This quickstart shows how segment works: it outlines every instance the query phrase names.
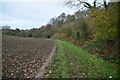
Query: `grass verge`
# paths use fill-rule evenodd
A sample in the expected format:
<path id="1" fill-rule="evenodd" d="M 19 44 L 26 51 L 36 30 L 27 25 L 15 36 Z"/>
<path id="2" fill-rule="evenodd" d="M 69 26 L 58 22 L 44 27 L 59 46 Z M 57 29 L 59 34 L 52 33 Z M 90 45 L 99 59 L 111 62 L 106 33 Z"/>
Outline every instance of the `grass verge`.
<path id="1" fill-rule="evenodd" d="M 55 40 L 57 44 L 57 51 L 51 62 L 50 66 L 49 66 L 47 71 L 45 73 L 46 77 L 49 78 L 118 78 L 118 66 L 117 66 L 114 64 L 109 63 L 106 61 L 105 61 L 101 58 L 99 58 L 93 55 L 88 54 L 88 52 L 84 50 L 83 49 L 73 45 L 72 43 L 71 45 L 71 43 L 59 40 Z"/>

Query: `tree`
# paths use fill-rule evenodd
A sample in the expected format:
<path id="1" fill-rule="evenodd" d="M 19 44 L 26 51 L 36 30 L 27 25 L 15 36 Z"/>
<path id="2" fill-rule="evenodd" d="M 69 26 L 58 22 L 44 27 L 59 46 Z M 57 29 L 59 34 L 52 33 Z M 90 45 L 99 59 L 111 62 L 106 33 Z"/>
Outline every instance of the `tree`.
<path id="1" fill-rule="evenodd" d="M 75 16 L 73 15 L 68 15 L 67 14 L 65 23 L 74 22 L 75 20 Z"/>
<path id="2" fill-rule="evenodd" d="M 3 28 L 1 29 L 8 29 L 9 31 L 10 27 L 11 26 L 6 25 L 1 27 Z"/>
<path id="3" fill-rule="evenodd" d="M 63 13 L 59 15 L 56 19 L 56 26 L 60 28 L 65 21 L 65 13 Z"/>
<path id="4" fill-rule="evenodd" d="M 60 24 L 63 24 L 65 20 L 65 13 L 63 13 L 59 15 L 57 19 L 62 23 Z"/>
<path id="5" fill-rule="evenodd" d="M 56 19 L 55 18 L 51 18 L 49 22 L 47 23 L 52 25 L 55 24 Z"/>
<path id="6" fill-rule="evenodd" d="M 118 3 L 112 3 L 114 4 L 110 6 L 107 10 L 103 9 L 99 10 L 95 10 L 94 12 L 90 13 L 90 17 L 92 14 L 92 16 L 96 15 L 94 16 L 96 17 L 91 17 L 89 18 L 88 22 L 89 20 L 89 26 L 91 27 L 91 31 L 93 30 L 92 34 L 93 36 L 93 40 L 95 41 L 99 41 L 97 42 L 102 41 L 102 43 L 106 43 L 106 41 L 109 45 L 111 42 L 116 42 L 117 38 L 118 35 L 116 34 L 118 33 L 117 28 L 119 27 L 118 24 L 119 21 L 118 20 L 119 15 L 117 14 L 119 13 L 118 10 Z"/>
<path id="7" fill-rule="evenodd" d="M 91 8 L 96 8 L 98 4 L 97 5 L 98 1 L 99 0 L 94 0 L 93 5 L 88 2 L 88 0 L 68 0 L 68 2 L 67 0 L 65 4 L 70 7 L 76 6 L 80 8 L 80 7 L 84 6 L 86 8 L 93 9 Z M 108 3 L 107 5 L 106 0 L 103 0 L 104 7 L 107 8 L 108 7 Z M 100 3 L 99 2 L 99 4 L 100 4 Z M 101 6 L 102 6 L 102 5 L 101 4 Z"/>
<path id="8" fill-rule="evenodd" d="M 75 16 L 77 20 L 81 19 L 85 19 L 87 16 L 87 11 L 77 11 L 76 13 L 75 11 Z"/>
<path id="9" fill-rule="evenodd" d="M 66 6 L 67 5 L 71 7 L 75 6 L 80 7 L 82 5 L 84 5 L 84 7 L 91 8 L 92 8 L 91 4 L 89 4 L 89 3 L 82 0 L 69 0 L 66 2 Z"/>

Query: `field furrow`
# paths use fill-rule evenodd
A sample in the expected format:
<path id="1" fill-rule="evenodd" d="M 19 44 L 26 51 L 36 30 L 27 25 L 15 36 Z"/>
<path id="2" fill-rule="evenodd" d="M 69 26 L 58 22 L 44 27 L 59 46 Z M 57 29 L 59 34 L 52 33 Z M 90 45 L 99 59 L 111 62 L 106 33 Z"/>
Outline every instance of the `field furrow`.
<path id="1" fill-rule="evenodd" d="M 34 78 L 38 72 L 38 70 L 43 64 L 49 56 L 51 52 L 52 51 L 55 44 L 54 41 L 42 39 L 30 38 L 19 37 L 11 36 L 7 36 L 3 35 L 2 40 L 2 53 L 3 51 L 2 60 L 2 68 L 3 66 L 2 70 L 3 74 L 2 77 L 5 78 Z"/>

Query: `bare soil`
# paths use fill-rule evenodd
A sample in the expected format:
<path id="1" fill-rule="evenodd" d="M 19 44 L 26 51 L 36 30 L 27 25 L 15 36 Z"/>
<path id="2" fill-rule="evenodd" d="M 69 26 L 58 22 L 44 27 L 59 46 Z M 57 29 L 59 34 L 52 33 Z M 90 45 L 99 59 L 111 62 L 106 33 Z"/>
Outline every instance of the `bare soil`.
<path id="1" fill-rule="evenodd" d="M 42 39 L 32 38 L 26 38 L 22 37 L 10 36 L 3 35 L 2 38 L 2 53 L 3 51 L 2 58 L 2 77 L 5 78 L 35 78 L 35 77 L 37 74 L 40 67 L 42 67 L 43 63 L 45 63 L 46 60 L 50 54 L 54 47 L 55 43 L 54 41 Z"/>

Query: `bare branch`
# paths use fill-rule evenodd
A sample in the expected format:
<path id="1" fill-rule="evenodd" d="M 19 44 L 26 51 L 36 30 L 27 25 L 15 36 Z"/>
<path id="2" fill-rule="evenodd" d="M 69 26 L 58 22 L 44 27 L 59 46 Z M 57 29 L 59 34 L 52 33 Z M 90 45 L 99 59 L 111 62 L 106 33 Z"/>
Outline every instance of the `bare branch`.
<path id="1" fill-rule="evenodd" d="M 72 7 L 77 6 L 77 7 L 82 5 L 87 8 L 92 8 L 91 4 L 82 0 L 68 0 L 66 3 L 67 6 Z"/>

